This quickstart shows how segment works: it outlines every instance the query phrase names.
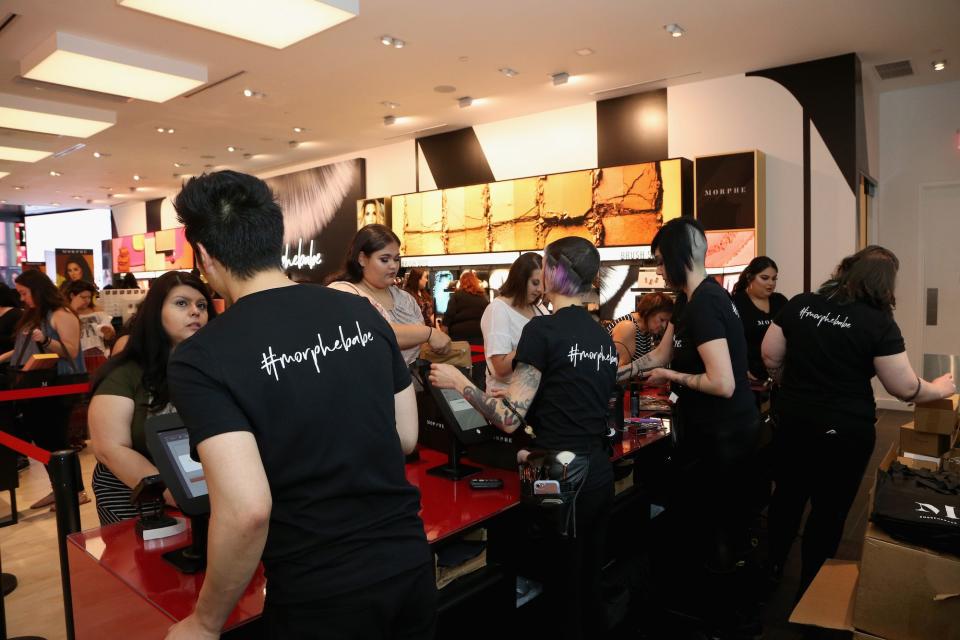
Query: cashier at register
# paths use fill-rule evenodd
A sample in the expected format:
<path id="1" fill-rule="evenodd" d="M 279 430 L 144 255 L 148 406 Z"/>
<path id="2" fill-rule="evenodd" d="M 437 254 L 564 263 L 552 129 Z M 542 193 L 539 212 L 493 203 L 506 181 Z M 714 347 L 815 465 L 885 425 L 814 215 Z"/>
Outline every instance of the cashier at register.
<path id="1" fill-rule="evenodd" d="M 203 465 L 211 502 L 207 571 L 194 613 L 170 629 L 168 638 L 216 638 L 262 557 L 267 583 L 263 617 L 266 637 L 287 640 L 322 637 L 372 639 L 400 637 L 421 640 L 432 638 L 436 611 L 436 590 L 432 556 L 419 515 L 419 492 L 406 481 L 403 453 L 414 448 L 417 437 L 416 405 L 411 379 L 390 326 L 366 299 L 327 288 L 290 282 L 281 269 L 284 218 L 267 185 L 256 177 L 222 170 L 189 180 L 175 199 L 175 208 L 208 283 L 230 303 L 229 310 L 177 347 L 168 369 L 171 396 Z"/>
<path id="2" fill-rule="evenodd" d="M 616 381 L 617 352 L 610 336 L 588 313 L 582 302 L 597 276 L 600 263 L 598 250 L 588 241 L 579 237 L 564 237 L 545 248 L 543 269 L 545 289 L 553 305 L 553 315 L 533 317 L 524 327 L 514 356 L 514 371 L 505 399 L 486 395 L 452 365 L 433 364 L 430 379 L 435 387 L 454 389 L 502 431 L 513 433 L 527 416 L 536 433 L 534 448 L 576 453 L 569 475 L 585 474 L 576 503 L 576 537 L 570 540 L 547 538 L 538 549 L 546 558 L 545 594 L 552 602 L 551 618 L 560 638 L 600 638 L 605 628 L 601 611 L 599 575 L 603 559 L 603 545 L 614 495 L 612 467 L 605 446 L 607 403 Z"/>

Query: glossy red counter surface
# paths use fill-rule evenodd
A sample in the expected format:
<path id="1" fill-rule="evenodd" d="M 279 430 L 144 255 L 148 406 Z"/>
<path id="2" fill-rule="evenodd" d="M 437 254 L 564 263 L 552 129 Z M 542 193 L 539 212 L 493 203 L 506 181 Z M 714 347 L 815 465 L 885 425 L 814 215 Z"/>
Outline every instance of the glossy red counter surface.
<path id="1" fill-rule="evenodd" d="M 138 638 L 162 638 L 171 624 L 186 617 L 193 609 L 203 581 L 204 573 L 189 575 L 178 572 L 161 557 L 164 552 L 187 545 L 191 537 L 186 533 L 159 541 L 142 542 L 137 535 L 132 520 L 68 536 L 68 546 L 71 575 L 76 635 L 77 640 L 101 640 L 122 634 Z M 469 488 L 469 478 L 454 482 L 428 474 L 426 470 L 446 462 L 446 455 L 430 450 L 421 450 L 419 461 L 407 464 L 406 471 L 408 480 L 420 489 L 422 497 L 422 517 L 428 540 L 433 543 L 478 525 L 517 504 L 519 497 L 519 480 L 516 472 L 485 468 L 474 477 L 501 478 L 504 482 L 504 489 L 479 491 Z M 263 608 L 265 581 L 260 567 L 228 621 L 225 631 L 259 616 Z"/>

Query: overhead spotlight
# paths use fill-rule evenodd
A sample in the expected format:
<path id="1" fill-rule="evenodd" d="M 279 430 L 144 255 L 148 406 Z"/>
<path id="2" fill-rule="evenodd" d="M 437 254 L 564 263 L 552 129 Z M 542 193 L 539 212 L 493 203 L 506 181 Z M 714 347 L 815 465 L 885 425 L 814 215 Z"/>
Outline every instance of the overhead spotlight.
<path id="1" fill-rule="evenodd" d="M 460 108 L 466 108 L 470 107 L 473 103 L 472 97 L 468 96 L 463 96 L 458 99 L 458 104 Z"/>
<path id="2" fill-rule="evenodd" d="M 102 156 L 102 154 L 100 152 L 96 151 L 94 152 L 93 153 L 93 157 L 97 159 L 101 158 Z"/>
<path id="3" fill-rule="evenodd" d="M 236 148 L 233 146 L 227 146 L 227 151 L 232 153 L 232 152 L 236 151 Z"/>
<path id="4" fill-rule="evenodd" d="M 171 134 L 175 133 L 175 130 L 172 128 L 168 128 L 166 131 L 167 134 Z"/>
<path id="5" fill-rule="evenodd" d="M 583 57 L 591 55 L 596 52 L 593 49 L 589 48 L 582 48 L 576 50 L 576 54 Z"/>
<path id="6" fill-rule="evenodd" d="M 392 46 L 394 42 L 394 40 L 391 36 L 387 35 L 383 35 L 382 37 L 381 35 L 380 41 L 383 45 L 388 46 Z"/>
<path id="7" fill-rule="evenodd" d="M 248 98 L 253 96 L 255 92 L 252 89 L 246 88 L 243 91 L 243 95 Z"/>
<path id="8" fill-rule="evenodd" d="M 184 167 L 183 163 L 178 162 L 174 162 L 173 165 L 176 168 L 181 168 L 183 165 Z"/>
<path id="9" fill-rule="evenodd" d="M 73 197 L 72 195 L 72 199 L 77 200 L 81 200 L 82 198 L 82 197 L 78 195 L 74 195 Z"/>
<path id="10" fill-rule="evenodd" d="M 139 181 L 141 180 L 141 176 L 137 174 L 134 174 L 132 177 L 134 181 Z"/>
<path id="11" fill-rule="evenodd" d="M 932 67 L 934 71 L 941 71 L 945 69 L 947 62 L 945 59 L 940 61 L 935 61 L 931 63 Z"/>
<path id="12" fill-rule="evenodd" d="M 60 177 L 62 174 L 59 172 L 52 170 L 49 173 L 50 176 L 55 177 Z"/>
<path id="13" fill-rule="evenodd" d="M 560 72 L 551 75 L 552 82 L 554 86 L 559 86 L 565 84 L 569 81 L 569 74 L 566 72 Z"/>
<path id="14" fill-rule="evenodd" d="M 505 76 L 509 78 L 515 77 L 519 72 L 511 68 L 504 67 L 499 69 L 498 71 Z"/>
<path id="15" fill-rule="evenodd" d="M 383 117 L 383 123 L 386 127 L 387 126 L 393 125 L 396 121 L 396 116 L 390 115 Z"/>
<path id="16" fill-rule="evenodd" d="M 304 130 L 304 128 L 298 126 L 296 126 L 292 128 L 295 133 L 302 133 Z"/>
<path id="17" fill-rule="evenodd" d="M 157 127 L 156 131 L 159 133 L 163 133 L 165 132 L 165 128 L 163 127 Z"/>
<path id="18" fill-rule="evenodd" d="M 394 39 L 393 43 L 393 47 L 399 49 L 403 48 L 406 44 L 405 41 L 398 39 Z"/>
<path id="19" fill-rule="evenodd" d="M 684 35 L 685 31 L 680 25 L 673 23 L 664 26 L 663 28 L 674 38 L 678 38 Z"/>
<path id="20" fill-rule="evenodd" d="M 380 104 L 389 109 L 397 109 L 400 105 L 397 103 L 390 101 L 382 101 Z"/>
<path id="21" fill-rule="evenodd" d="M 51 202 L 50 204 L 53 206 L 60 206 L 61 203 L 57 202 Z"/>
<path id="22" fill-rule="evenodd" d="M 14 190 L 18 190 L 19 191 L 24 189 L 24 187 L 22 186 L 13 186 Z"/>

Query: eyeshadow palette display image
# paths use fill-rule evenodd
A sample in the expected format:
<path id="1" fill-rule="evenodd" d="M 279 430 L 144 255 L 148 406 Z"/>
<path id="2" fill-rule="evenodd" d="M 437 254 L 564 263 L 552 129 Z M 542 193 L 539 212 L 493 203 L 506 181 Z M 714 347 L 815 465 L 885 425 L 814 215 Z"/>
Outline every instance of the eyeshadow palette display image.
<path id="1" fill-rule="evenodd" d="M 401 253 L 416 256 L 541 249 L 557 238 L 574 235 L 586 238 L 599 247 L 644 245 L 649 243 L 663 223 L 683 213 L 683 176 L 681 159 L 539 176 L 440 190 L 392 196 L 392 227 L 402 240 Z"/>

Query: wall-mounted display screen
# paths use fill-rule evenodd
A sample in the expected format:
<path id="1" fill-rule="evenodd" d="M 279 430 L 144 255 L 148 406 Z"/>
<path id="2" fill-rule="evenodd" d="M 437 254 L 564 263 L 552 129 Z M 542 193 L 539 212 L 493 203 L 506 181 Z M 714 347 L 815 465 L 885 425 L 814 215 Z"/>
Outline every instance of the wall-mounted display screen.
<path id="1" fill-rule="evenodd" d="M 137 272 L 152 272 L 172 270 L 188 270 L 194 268 L 194 255 L 192 247 L 186 239 L 185 230 L 181 228 L 120 237 L 112 239 L 112 250 L 113 268 L 115 273 Z"/>
<path id="2" fill-rule="evenodd" d="M 541 249 L 557 238 L 573 235 L 585 237 L 599 247 L 648 245 L 663 223 L 683 213 L 683 183 L 689 161 L 675 159 L 663 161 L 539 176 L 440 190 L 393 196 L 391 203 L 393 229 L 402 240 L 401 252 L 405 255 L 418 256 Z"/>

